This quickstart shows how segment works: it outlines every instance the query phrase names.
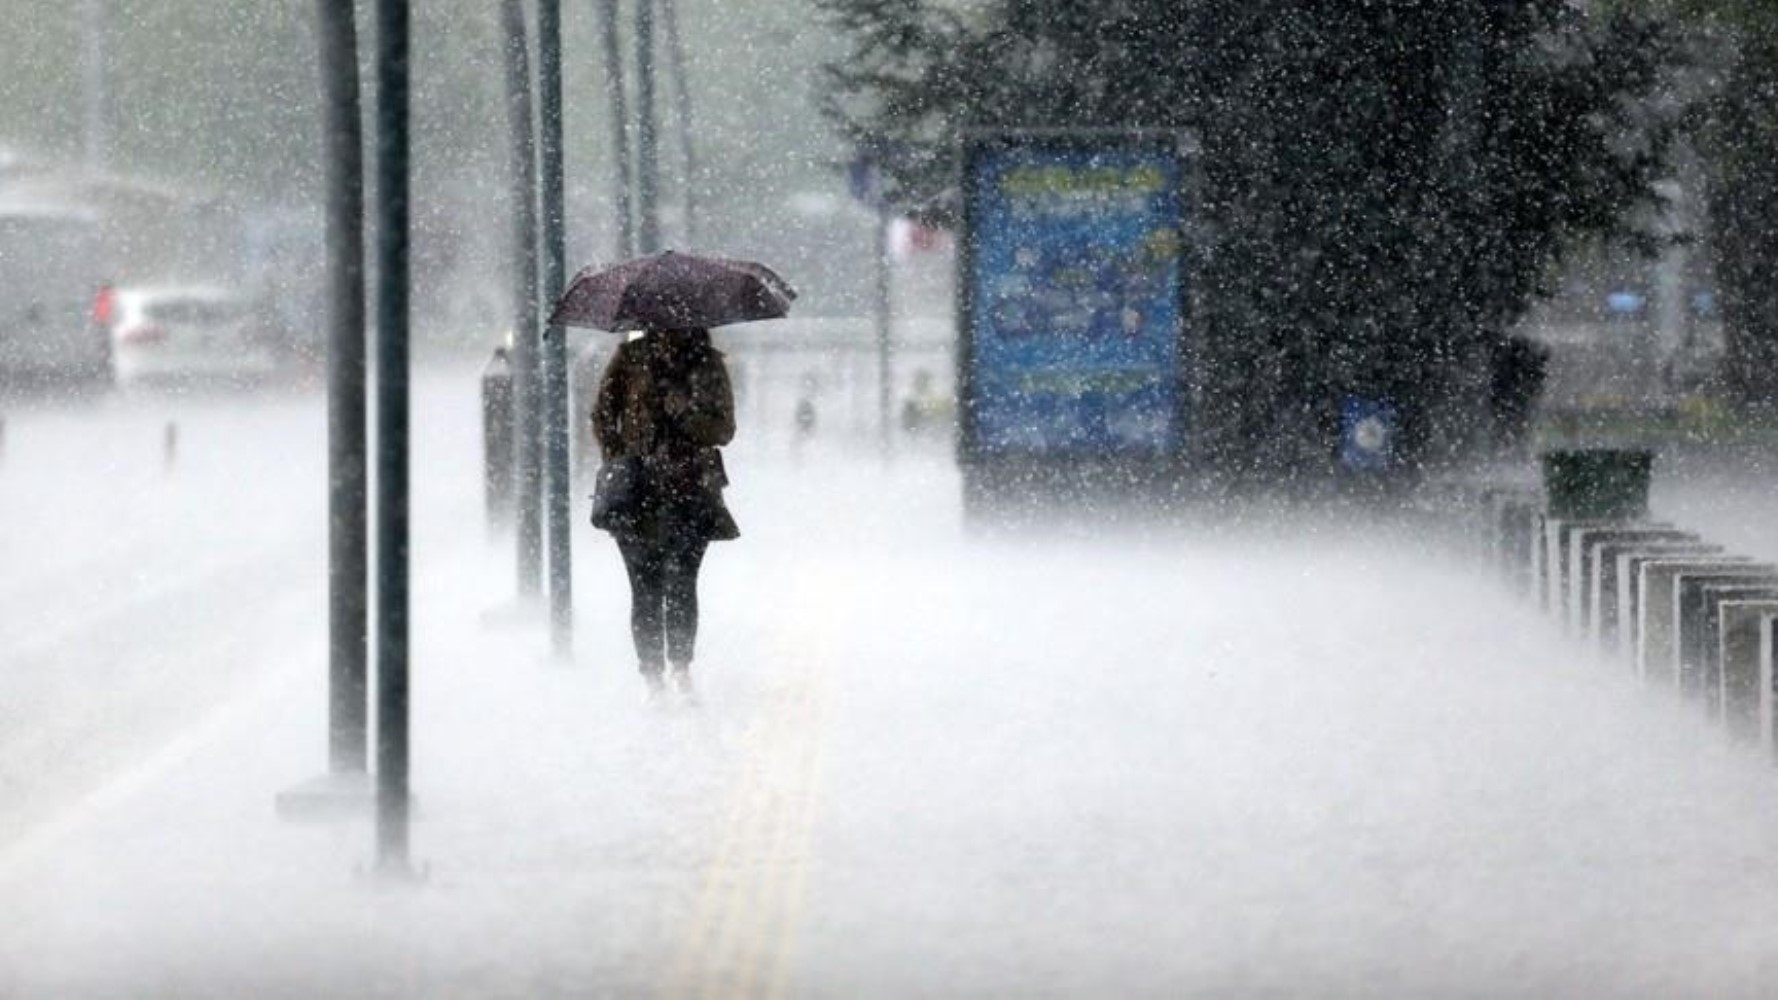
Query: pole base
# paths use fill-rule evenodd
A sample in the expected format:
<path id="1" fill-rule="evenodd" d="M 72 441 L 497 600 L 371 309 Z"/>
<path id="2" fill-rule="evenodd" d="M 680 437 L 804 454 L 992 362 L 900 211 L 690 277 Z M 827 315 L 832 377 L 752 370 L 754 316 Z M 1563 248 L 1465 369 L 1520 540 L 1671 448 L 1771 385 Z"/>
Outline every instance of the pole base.
<path id="1" fill-rule="evenodd" d="M 373 777 L 367 772 L 328 773 L 276 795 L 276 810 L 279 818 L 291 821 L 314 822 L 367 819 L 375 815 L 376 795 Z"/>
<path id="2" fill-rule="evenodd" d="M 548 609 L 541 596 L 521 596 L 510 602 L 482 610 L 480 621 L 484 627 L 528 627 L 544 623 L 548 620 Z"/>
<path id="3" fill-rule="evenodd" d="M 417 864 L 404 860 L 384 859 L 355 866 L 354 875 L 360 883 L 374 890 L 396 890 L 420 887 L 429 884 L 431 877 L 430 864 Z"/>

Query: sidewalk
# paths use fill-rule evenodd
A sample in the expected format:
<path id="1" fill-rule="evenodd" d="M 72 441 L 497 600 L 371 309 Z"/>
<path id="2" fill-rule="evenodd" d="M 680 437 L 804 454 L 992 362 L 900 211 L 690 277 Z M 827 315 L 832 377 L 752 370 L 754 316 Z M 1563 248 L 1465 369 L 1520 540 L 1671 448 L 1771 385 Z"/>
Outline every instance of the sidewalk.
<path id="1" fill-rule="evenodd" d="M 1678 708 L 1595 662 L 1469 568 L 1418 553 L 1401 538 L 1276 525 L 1084 540 L 970 540 L 957 522 L 955 479 L 941 460 L 907 460 L 891 482 L 877 465 L 735 459 L 743 540 L 712 551 L 704 587 L 703 708 L 648 709 L 626 651 L 621 569 L 603 538 L 577 535 L 578 657 L 572 666 L 550 663 L 543 627 L 487 620 L 511 595 L 510 551 L 442 540 L 464 506 L 424 514 L 415 595 L 415 885 L 387 885 L 365 875 L 373 845 L 368 822 L 305 826 L 275 819 L 273 795 L 315 774 L 324 759 L 319 636 L 268 636 L 266 683 L 0 858 L 0 996 L 1485 996 L 1760 996 L 1769 991 L 1778 903 L 1778 778 Z"/>

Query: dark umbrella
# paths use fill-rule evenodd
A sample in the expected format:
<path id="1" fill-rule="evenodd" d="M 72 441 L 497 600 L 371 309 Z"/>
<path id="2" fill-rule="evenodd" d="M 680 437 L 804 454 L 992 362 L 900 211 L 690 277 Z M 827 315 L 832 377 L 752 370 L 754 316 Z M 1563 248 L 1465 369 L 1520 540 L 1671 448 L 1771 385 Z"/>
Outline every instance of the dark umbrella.
<path id="1" fill-rule="evenodd" d="M 785 316 L 796 293 L 783 278 L 764 265 L 747 261 L 667 251 L 604 267 L 589 267 L 576 274 L 549 317 L 552 325 L 578 326 L 618 332 L 647 328 L 664 329 L 706 328 Z"/>

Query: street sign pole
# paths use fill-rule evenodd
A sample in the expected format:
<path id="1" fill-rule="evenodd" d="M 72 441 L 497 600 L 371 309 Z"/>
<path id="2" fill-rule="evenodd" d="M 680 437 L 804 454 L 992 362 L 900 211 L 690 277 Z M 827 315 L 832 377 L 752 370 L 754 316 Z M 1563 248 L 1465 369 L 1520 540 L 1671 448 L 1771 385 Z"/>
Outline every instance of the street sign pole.
<path id="1" fill-rule="evenodd" d="M 106 167 L 109 154 L 110 82 L 108 67 L 108 44 L 110 31 L 109 0 L 83 0 L 82 10 L 84 51 L 84 123 L 83 150 L 86 166 L 90 171 L 100 171 Z"/>
<path id="2" fill-rule="evenodd" d="M 543 544 L 540 379 L 537 309 L 539 295 L 536 160 L 527 33 L 523 0 L 504 0 L 501 11 L 503 19 L 513 222 L 514 310 L 513 374 L 515 411 L 516 527 L 518 592 L 522 604 L 537 599 L 541 586 Z"/>
<path id="3" fill-rule="evenodd" d="M 636 189 L 639 216 L 638 249 L 641 254 L 652 254 L 662 250 L 658 206 L 658 143 L 655 92 L 654 0 L 638 0 L 635 27 L 636 64 L 637 166 Z"/>
<path id="4" fill-rule="evenodd" d="M 615 166 L 615 195 L 617 222 L 617 258 L 627 258 L 635 255 L 637 245 L 632 201 L 633 171 L 629 138 L 630 120 L 626 97 L 619 22 L 620 16 L 618 0 L 600 0 L 599 7 L 601 44 L 603 55 L 605 85 L 609 102 L 612 131 L 612 156 Z"/>
<path id="5" fill-rule="evenodd" d="M 378 458 L 376 490 L 378 706 L 376 840 L 378 873 L 400 877 L 410 873 L 409 694 L 409 17 L 407 0 L 380 0 L 377 4 L 377 276 L 378 387 L 377 402 Z"/>
<path id="6" fill-rule="evenodd" d="M 878 359 L 878 418 L 881 453 L 886 460 L 893 453 L 892 410 L 892 338 L 893 334 L 892 267 L 890 240 L 893 213 L 879 192 L 877 201 L 876 250 L 876 268 L 873 301 L 873 312 Z"/>
<path id="7" fill-rule="evenodd" d="M 566 659 L 572 655 L 573 635 L 571 542 L 569 507 L 569 431 L 566 330 L 553 324 L 545 330 L 542 343 L 548 564 L 552 650 L 556 657 Z M 565 284 L 565 201 L 561 59 L 560 0 L 538 0 L 538 85 L 541 115 L 540 217 L 542 234 L 540 315 L 547 316 Z"/>
<path id="8" fill-rule="evenodd" d="M 683 241 L 685 246 L 696 246 L 698 210 L 697 194 L 699 169 L 694 140 L 694 122 L 686 48 L 679 27 L 676 0 L 656 0 L 660 5 L 659 18 L 670 64 L 670 78 L 673 83 L 676 133 L 683 169 L 682 205 L 683 209 Z"/>
<path id="9" fill-rule="evenodd" d="M 892 295 L 892 265 L 890 241 L 894 214 L 887 198 L 882 164 L 883 146 L 873 146 L 868 154 L 854 161 L 849 167 L 849 185 L 852 196 L 872 209 L 875 215 L 874 275 L 872 313 L 877 353 L 878 383 L 878 422 L 880 452 L 885 459 L 891 457 L 893 445 L 892 426 L 893 351 L 892 336 L 893 310 Z"/>
<path id="10" fill-rule="evenodd" d="M 363 137 L 355 13 L 350 0 L 318 0 L 318 37 L 325 122 L 327 259 L 330 306 L 327 364 L 329 540 L 328 773 L 276 796 L 277 813 L 288 818 L 328 818 L 364 815 L 372 802 L 368 745 L 368 476 L 366 410 L 366 282 L 364 232 Z"/>
<path id="11" fill-rule="evenodd" d="M 339 0 L 319 0 L 328 155 L 327 231 L 331 308 L 328 365 L 330 504 L 330 771 L 337 776 L 368 773 L 368 552 L 366 386 L 366 287 L 364 233 L 363 141 L 354 6 Z"/>

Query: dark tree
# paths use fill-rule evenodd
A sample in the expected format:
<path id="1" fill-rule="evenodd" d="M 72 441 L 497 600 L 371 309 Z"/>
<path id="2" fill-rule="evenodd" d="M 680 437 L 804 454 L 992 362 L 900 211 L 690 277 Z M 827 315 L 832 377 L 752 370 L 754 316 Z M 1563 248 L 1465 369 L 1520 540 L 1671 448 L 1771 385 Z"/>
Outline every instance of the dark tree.
<path id="1" fill-rule="evenodd" d="M 1731 395 L 1744 404 L 1768 409 L 1778 407 L 1778 284 L 1769 279 L 1778 256 L 1778 6 L 1767 0 L 1598 0 L 1615 10 L 1632 10 L 1671 19 L 1684 28 L 1696 50 L 1697 78 L 1685 89 L 1704 92 L 1689 138 L 1695 145 L 1707 203 L 1706 238 L 1717 291 L 1725 343 L 1720 376 Z"/>
<path id="2" fill-rule="evenodd" d="M 1734 19 L 1733 57 L 1724 83 L 1712 102 L 1704 143 L 1710 174 L 1709 211 L 1713 257 L 1725 336 L 1724 381 L 1741 402 L 1762 407 L 1778 407 L 1778 282 L 1773 282 L 1773 269 L 1778 263 L 1778 11 L 1750 5 Z"/>
<path id="3" fill-rule="evenodd" d="M 965 127 L 1073 126 L 1190 127 L 1202 148 L 1205 315 L 1201 316 L 1206 454 L 1225 471 L 1270 482 L 1325 474 L 1333 465 L 1340 398 L 1353 394 L 1389 398 L 1403 415 L 1405 451 L 1414 464 L 1462 456 L 1485 424 L 1489 357 L 1571 245 L 1584 238 L 1635 238 L 1658 204 L 1654 188 L 1670 128 L 1651 100 L 1674 53 L 1651 22 L 1622 14 L 1591 19 L 1562 0 L 1374 0 L 1329 5 L 1305 0 L 993 0 L 965 14 L 921 0 L 818 0 L 854 43 L 849 59 L 828 67 L 829 112 L 853 143 L 886 151 L 893 196 L 906 208 L 934 202 L 955 185 L 957 134 Z"/>

